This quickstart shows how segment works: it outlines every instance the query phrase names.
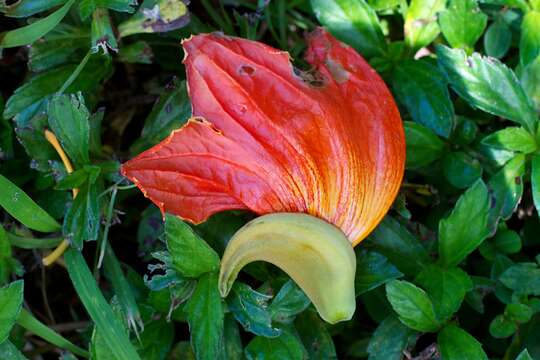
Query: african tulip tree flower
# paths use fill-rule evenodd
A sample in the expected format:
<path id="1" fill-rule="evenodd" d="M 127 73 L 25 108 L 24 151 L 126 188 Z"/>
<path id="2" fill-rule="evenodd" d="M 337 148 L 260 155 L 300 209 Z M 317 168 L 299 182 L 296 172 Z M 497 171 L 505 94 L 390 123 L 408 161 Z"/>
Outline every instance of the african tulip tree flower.
<path id="1" fill-rule="evenodd" d="M 351 318 L 355 308 L 354 286 L 355 258 L 353 248 L 369 234 L 385 215 L 398 192 L 404 171 L 405 145 L 402 123 L 394 101 L 384 82 L 360 55 L 319 27 L 308 38 L 307 62 L 315 69 L 307 75 L 293 68 L 288 54 L 257 42 L 215 34 L 196 35 L 183 42 L 188 86 L 194 117 L 162 142 L 123 165 L 122 170 L 162 211 L 171 213 L 193 223 L 200 223 L 216 212 L 237 209 L 248 209 L 262 216 L 244 226 L 230 241 L 222 260 L 220 278 L 220 291 L 225 297 L 241 268 L 249 262 L 263 260 L 279 266 L 295 280 L 313 302 L 323 319 L 333 322 Z"/>

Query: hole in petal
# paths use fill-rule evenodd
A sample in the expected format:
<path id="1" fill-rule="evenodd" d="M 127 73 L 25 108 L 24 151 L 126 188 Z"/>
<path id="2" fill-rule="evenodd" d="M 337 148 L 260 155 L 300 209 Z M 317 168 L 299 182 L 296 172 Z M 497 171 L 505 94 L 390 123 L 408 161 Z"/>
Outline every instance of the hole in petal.
<path id="1" fill-rule="evenodd" d="M 255 68 L 249 65 L 243 65 L 238 69 L 239 74 L 243 75 L 252 76 L 255 72 Z"/>
<path id="2" fill-rule="evenodd" d="M 313 87 L 323 87 L 325 84 L 325 79 L 320 73 L 315 70 L 304 71 L 296 67 L 293 67 L 293 71 L 295 76 L 299 77 L 302 81 Z"/>

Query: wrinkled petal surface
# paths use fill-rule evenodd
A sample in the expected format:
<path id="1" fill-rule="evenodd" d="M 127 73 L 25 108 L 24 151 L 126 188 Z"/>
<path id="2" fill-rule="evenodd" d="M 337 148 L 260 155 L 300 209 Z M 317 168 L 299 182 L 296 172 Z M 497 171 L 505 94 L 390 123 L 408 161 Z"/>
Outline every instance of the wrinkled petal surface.
<path id="1" fill-rule="evenodd" d="M 257 42 L 215 34 L 196 35 L 184 41 L 186 71 L 194 118 L 161 143 L 123 165 L 122 172 L 138 186 L 160 208 L 195 223 L 200 223 L 216 212 L 234 209 L 248 209 L 259 214 L 278 212 L 303 212 L 322 218 L 339 227 L 353 244 L 358 243 L 377 225 L 391 205 L 398 191 L 403 176 L 405 157 L 405 140 L 400 116 L 392 96 L 382 80 L 360 55 L 320 28 L 309 36 L 306 59 L 315 69 L 308 74 L 293 69 L 288 54 Z"/>

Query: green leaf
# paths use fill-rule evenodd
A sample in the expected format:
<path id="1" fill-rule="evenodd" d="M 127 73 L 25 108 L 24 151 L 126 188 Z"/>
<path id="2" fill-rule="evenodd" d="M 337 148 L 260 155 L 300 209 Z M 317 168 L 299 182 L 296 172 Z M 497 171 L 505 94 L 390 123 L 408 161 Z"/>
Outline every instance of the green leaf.
<path id="1" fill-rule="evenodd" d="M 248 360 L 271 360 L 294 359 L 304 359 L 304 354 L 305 350 L 300 340 L 288 331 L 284 331 L 278 338 L 267 338 L 259 336 L 255 337 L 245 348 L 245 355 Z"/>
<path id="2" fill-rule="evenodd" d="M 48 120 L 51 128 L 69 157 L 74 163 L 76 167 L 81 167 L 89 163 L 89 113 L 85 105 L 83 95 L 79 92 L 77 95 L 73 94 L 69 95 L 55 95 L 49 103 L 48 110 Z"/>
<path id="3" fill-rule="evenodd" d="M 158 33 L 171 31 L 182 27 L 188 24 L 190 20 L 190 15 L 186 3 L 181 0 L 176 1 L 164 0 L 146 0 L 132 17 L 118 25 L 119 36 L 122 38 L 131 35 L 141 33 Z"/>
<path id="4" fill-rule="evenodd" d="M 304 311 L 311 303 L 309 299 L 302 290 L 298 287 L 294 281 L 288 280 L 282 287 L 269 306 L 269 310 L 274 321 L 289 323 L 294 320 L 294 316 Z"/>
<path id="5" fill-rule="evenodd" d="M 450 45 L 455 48 L 461 48 L 471 52 L 474 48 L 474 45 L 483 33 L 487 23 L 487 17 L 478 7 L 476 0 L 451 0 L 448 9 L 439 13 L 439 25 L 444 36 Z"/>
<path id="6" fill-rule="evenodd" d="M 0 4 L 0 12 L 5 12 L 5 16 L 19 18 L 28 17 L 35 14 L 51 9 L 59 5 L 63 4 L 68 0 L 50 0 L 46 1 L 42 0 L 23 0 L 14 2 L 7 6 L 3 10 Z"/>
<path id="7" fill-rule="evenodd" d="M 373 246 L 375 250 L 383 255 L 402 272 L 407 275 L 415 275 L 427 264 L 432 262 L 427 252 L 416 237 L 411 234 L 406 228 L 393 218 L 386 216 L 371 234 L 368 241 Z"/>
<path id="8" fill-rule="evenodd" d="M 519 294 L 524 295 L 531 295 L 540 296 L 540 270 L 535 263 L 520 263 L 510 267 L 503 272 L 499 278 L 499 279 L 505 286 Z"/>
<path id="9" fill-rule="evenodd" d="M 144 41 L 138 41 L 134 43 L 127 45 L 123 45 L 119 52 L 119 59 L 121 62 L 128 63 L 151 64 L 153 61 L 154 55 L 152 49 L 148 43 Z M 179 120 L 176 117 L 175 120 Z M 172 108 L 168 110 L 173 110 Z"/>
<path id="10" fill-rule="evenodd" d="M 481 178 L 482 172 L 482 168 L 480 162 L 463 152 L 448 152 L 443 159 L 443 168 L 444 174 L 449 183 L 456 187 L 461 189 L 469 187 L 476 181 Z"/>
<path id="11" fill-rule="evenodd" d="M 423 60 L 408 60 L 406 61 L 401 61 L 395 70 L 393 76 L 393 85 L 394 91 L 399 101 L 405 105 L 413 120 L 429 128 L 438 135 L 447 138 L 449 137 L 454 127 L 454 109 L 449 94 L 447 86 L 447 80 L 438 68 L 427 61 Z"/>
<path id="12" fill-rule="evenodd" d="M 0 206 L 13 217 L 30 229 L 42 232 L 52 232 L 57 231 L 61 228 L 57 221 L 52 218 L 47 212 L 40 207 L 22 190 L 6 178 L 0 175 L 0 187 L 2 191 L 0 194 Z"/>
<path id="13" fill-rule="evenodd" d="M 482 345 L 473 337 L 465 331 L 454 325 L 448 325 L 438 334 L 438 345 L 441 356 L 441 360 L 489 360 L 482 348 Z"/>
<path id="14" fill-rule="evenodd" d="M 232 312 L 235 318 L 242 326 L 246 331 L 251 332 L 256 335 L 267 337 L 278 337 L 281 333 L 280 329 L 272 327 L 272 315 L 268 308 L 268 302 L 272 297 L 258 292 L 246 285 L 237 281 L 233 287 L 230 295 L 227 300 L 229 310 Z"/>
<path id="15" fill-rule="evenodd" d="M 446 0 L 412 0 L 405 16 L 405 41 L 409 48 L 416 50 L 429 44 L 438 36 L 440 29 L 437 20 L 437 13 L 445 9 Z"/>
<path id="16" fill-rule="evenodd" d="M 385 50 L 385 42 L 380 23 L 374 10 L 363 0 L 311 0 L 311 4 L 313 11 L 320 22 L 335 36 L 340 40 L 350 45 L 365 57 L 382 56 Z"/>
<path id="17" fill-rule="evenodd" d="M 533 360 L 533 359 L 530 355 L 527 349 L 524 349 L 518 356 L 516 359 L 517 360 Z"/>
<path id="18" fill-rule="evenodd" d="M 489 146 L 501 149 L 504 149 L 512 151 L 522 152 L 526 154 L 534 152 L 537 148 L 536 139 L 528 131 L 520 127 L 507 127 L 503 129 L 490 134 L 483 139 L 482 143 Z"/>
<path id="19" fill-rule="evenodd" d="M 79 193 L 75 198 L 71 206 L 68 210 L 64 219 L 63 228 L 63 234 L 70 242 L 74 246 L 78 249 L 82 249 L 84 241 L 92 241 L 97 239 L 99 234 L 100 220 L 101 219 L 99 197 L 99 192 L 97 184 L 88 183 L 79 189 Z"/>
<path id="20" fill-rule="evenodd" d="M 445 146 L 444 142 L 429 129 L 426 127 L 417 123 L 406 121 L 404 123 L 404 127 L 406 139 L 406 168 L 413 169 L 428 165 L 442 156 Z"/>
<path id="21" fill-rule="evenodd" d="M 68 0 L 61 8 L 46 17 L 36 21 L 26 26 L 13 30 L 1 33 L 0 34 L 0 49 L 27 45 L 32 43 L 52 30 L 65 16 L 75 1 L 76 0 Z"/>
<path id="22" fill-rule="evenodd" d="M 91 51 L 94 53 L 98 53 L 101 49 L 104 54 L 108 54 L 110 50 L 114 52 L 118 52 L 118 44 L 111 25 L 111 20 L 107 9 L 103 8 L 98 8 L 93 11 L 92 17 L 91 34 Z"/>
<path id="23" fill-rule="evenodd" d="M 493 240 L 493 243 L 497 251 L 504 254 L 509 254 L 518 253 L 521 249 L 522 245 L 520 236 L 514 231 L 510 230 L 499 230 Z"/>
<path id="24" fill-rule="evenodd" d="M 311 311 L 305 311 L 297 316 L 294 324 L 296 328 L 304 346 L 307 351 L 309 360 L 320 360 L 337 359 L 336 350 L 331 336 L 325 324 L 315 312 Z"/>
<path id="25" fill-rule="evenodd" d="M 446 72 L 453 89 L 472 106 L 492 114 L 517 122 L 533 133 L 535 132 L 537 119 L 536 113 L 514 73 L 502 63 L 495 59 L 482 57 L 476 53 L 469 57 L 461 50 L 453 49 L 440 45 L 436 47 L 439 64 Z"/>
<path id="26" fill-rule="evenodd" d="M 520 63 L 522 67 L 525 67 L 537 59 L 540 55 L 540 12 L 538 8 L 536 11 L 530 11 L 525 14 L 521 26 L 521 37 L 519 46 L 520 52 Z"/>
<path id="27" fill-rule="evenodd" d="M 184 276 L 189 277 L 196 278 L 205 273 L 218 270 L 220 259 L 216 252 L 201 238 L 196 234 L 190 226 L 174 215 L 166 214 L 165 227 L 167 246 L 169 250 L 175 270 Z"/>
<path id="28" fill-rule="evenodd" d="M 490 233 L 488 225 L 488 216 L 490 208 L 490 202 L 487 188 L 483 181 L 479 180 L 472 186 L 460 197 L 450 215 L 439 222 L 439 247 L 440 263 L 445 267 L 451 267 L 457 265 L 467 257 L 471 252 L 475 250 Z M 467 223 L 467 227 L 462 225 Z"/>
<path id="29" fill-rule="evenodd" d="M 384 256 L 376 252 L 363 250 L 358 252 L 357 253 L 357 266 L 355 280 L 355 291 L 357 296 L 361 294 L 376 288 L 392 280 L 403 276 L 403 274 Z"/>
<path id="30" fill-rule="evenodd" d="M 518 323 L 526 323 L 532 319 L 533 313 L 533 309 L 525 304 L 517 303 L 511 303 L 506 306 L 504 314 L 507 318 Z"/>
<path id="31" fill-rule="evenodd" d="M 163 140 L 174 130 L 181 127 L 188 119 L 191 115 L 192 110 L 187 91 L 187 87 L 185 81 L 180 81 L 175 80 L 166 86 L 164 92 L 159 99 L 154 105 L 150 114 L 146 119 L 140 138 L 133 144 L 130 150 L 132 154 L 137 154 L 147 149 Z"/>
<path id="32" fill-rule="evenodd" d="M 491 322 L 489 327 L 489 331 L 490 335 L 496 338 L 500 339 L 507 338 L 513 335 L 517 330 L 517 324 L 509 319 L 503 315 L 497 315 Z"/>
<path id="33" fill-rule="evenodd" d="M 226 354 L 225 358 L 228 360 L 243 360 L 243 346 L 242 346 L 239 328 L 233 316 L 229 314 L 225 316 L 224 329 L 225 352 Z"/>
<path id="34" fill-rule="evenodd" d="M 14 267 L 15 269 L 16 260 L 12 258 L 12 254 L 11 245 L 8 239 L 7 233 L 5 232 L 4 228 L 0 223 L 0 285 L 7 283 L 12 271 Z"/>
<path id="35" fill-rule="evenodd" d="M 495 21 L 489 26 L 485 34 L 484 39 L 484 46 L 486 54 L 491 57 L 496 58 L 501 58 L 505 56 L 509 49 L 511 44 L 512 36 L 511 30 L 502 17 L 497 17 Z"/>
<path id="36" fill-rule="evenodd" d="M 457 268 L 443 269 L 435 265 L 432 265 L 425 268 L 416 278 L 416 282 L 426 290 L 432 300 L 436 315 L 441 322 L 449 320 L 454 313 L 458 311 L 465 297 L 465 294 L 473 289 L 473 284 L 469 276 L 463 271 Z"/>
<path id="37" fill-rule="evenodd" d="M 533 200 L 537 213 L 540 217 L 540 155 L 535 154 L 532 158 L 531 181 Z"/>
<path id="38" fill-rule="evenodd" d="M 415 333 L 406 326 L 401 323 L 395 316 L 389 316 L 381 322 L 373 334 L 368 345 L 369 360 L 401 360 L 403 353 L 407 346 L 409 338 Z"/>
<path id="39" fill-rule="evenodd" d="M 537 111 L 540 111 L 540 55 L 534 61 L 529 64 L 522 70 L 521 77 L 521 83 L 525 91 L 533 103 Z"/>
<path id="40" fill-rule="evenodd" d="M 15 360 L 27 360 L 27 358 L 20 352 L 16 346 L 12 344 L 9 340 L 3 341 L 5 342 L 0 343 L 0 358 L 4 359 Z"/>
<path id="41" fill-rule="evenodd" d="M 41 239 L 35 238 L 30 238 L 18 236 L 7 232 L 7 237 L 9 241 L 12 246 L 17 247 L 24 249 L 43 249 L 54 248 L 63 241 L 63 237 L 45 238 Z"/>
<path id="42" fill-rule="evenodd" d="M 419 288 L 410 282 L 397 280 L 393 280 L 386 284 L 386 291 L 388 300 L 394 310 L 398 315 L 401 322 L 410 328 L 422 332 L 434 332 L 439 328 L 440 324 L 437 319 L 434 310 L 433 303 L 424 290 Z"/>
<path id="43" fill-rule="evenodd" d="M 11 330 L 17 319 L 18 318 L 22 308 L 24 287 L 24 283 L 21 279 L 17 281 L 13 282 L 6 286 L 0 288 L 0 344 L 8 338 Z"/>
<path id="44" fill-rule="evenodd" d="M 142 359 L 149 360 L 165 360 L 172 346 L 174 338 L 174 323 L 163 319 L 153 320 L 146 325 L 144 330 L 141 334 L 137 349 Z"/>
<path id="45" fill-rule="evenodd" d="M 488 185 L 495 204 L 490 210 L 490 218 L 489 223 L 491 227 L 495 228 L 500 217 L 504 220 L 508 219 L 513 213 L 517 207 L 521 199 L 523 192 L 523 184 L 522 177 L 525 171 L 525 155 L 519 154 L 512 159 L 497 173 L 489 180 Z"/>
<path id="46" fill-rule="evenodd" d="M 223 358 L 224 344 L 223 338 L 224 326 L 224 318 L 221 298 L 218 289 L 218 278 L 216 273 L 208 273 L 201 276 L 198 282 L 197 286 L 186 307 L 188 321 L 191 334 L 191 343 L 198 360 L 217 360 Z"/>
<path id="47" fill-rule="evenodd" d="M 79 4 L 79 11 L 80 15 L 83 20 L 89 17 L 96 9 L 101 8 L 107 8 L 115 11 L 133 13 L 137 5 L 137 0 L 81 0 Z"/>
<path id="48" fill-rule="evenodd" d="M 102 336 L 110 351 L 112 356 L 118 359 L 135 360 L 140 359 L 124 330 L 123 326 L 117 319 L 111 308 L 103 296 L 81 253 L 74 249 L 70 249 L 65 253 L 64 258 L 70 278 L 77 293 L 92 320 Z"/>

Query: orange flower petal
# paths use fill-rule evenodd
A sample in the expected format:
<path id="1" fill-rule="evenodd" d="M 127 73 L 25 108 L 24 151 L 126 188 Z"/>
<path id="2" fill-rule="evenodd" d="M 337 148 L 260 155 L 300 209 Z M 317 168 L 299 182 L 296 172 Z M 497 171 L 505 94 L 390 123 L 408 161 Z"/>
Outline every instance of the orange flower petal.
<path id="1" fill-rule="evenodd" d="M 123 165 L 122 172 L 139 186 L 144 193 L 164 211 L 170 212 L 195 223 L 202 222 L 215 212 L 233 209 L 248 209 L 260 214 L 279 212 L 304 212 L 324 219 L 339 227 L 355 245 L 377 225 L 391 205 L 399 189 L 404 170 L 405 144 L 402 123 L 392 96 L 382 80 L 360 55 L 320 28 L 309 36 L 306 60 L 317 70 L 308 76 L 295 70 L 290 62 L 288 54 L 257 42 L 215 34 L 198 35 L 184 41 L 186 71 L 194 118 L 164 141 Z"/>

